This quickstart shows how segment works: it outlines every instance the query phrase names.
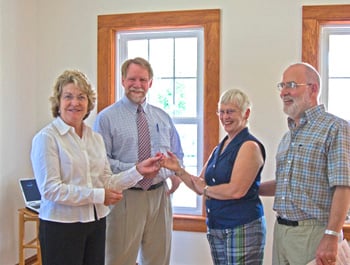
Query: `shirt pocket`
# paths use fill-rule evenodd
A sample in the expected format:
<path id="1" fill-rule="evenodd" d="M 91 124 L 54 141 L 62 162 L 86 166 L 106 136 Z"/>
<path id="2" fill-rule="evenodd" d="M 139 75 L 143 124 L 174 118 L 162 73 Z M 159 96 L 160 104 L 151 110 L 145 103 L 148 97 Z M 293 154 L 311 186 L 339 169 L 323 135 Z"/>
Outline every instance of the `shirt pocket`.
<path id="1" fill-rule="evenodd" d="M 166 153 L 166 151 L 171 151 L 171 129 L 169 125 L 160 122 L 155 124 L 157 125 L 153 127 L 151 131 L 153 136 L 152 139 L 152 152 L 153 156 L 156 152 Z"/>

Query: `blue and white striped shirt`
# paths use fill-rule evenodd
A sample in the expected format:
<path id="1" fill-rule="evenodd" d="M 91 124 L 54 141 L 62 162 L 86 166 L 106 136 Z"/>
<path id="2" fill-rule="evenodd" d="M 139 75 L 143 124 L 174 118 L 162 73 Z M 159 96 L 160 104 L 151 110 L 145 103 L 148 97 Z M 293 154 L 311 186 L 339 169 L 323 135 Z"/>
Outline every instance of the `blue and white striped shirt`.
<path id="1" fill-rule="evenodd" d="M 102 135 L 105 142 L 106 149 L 111 168 L 114 173 L 120 172 L 130 168 L 138 161 L 138 142 L 136 118 L 138 105 L 133 103 L 125 95 L 122 99 L 101 111 L 97 116 L 94 126 L 94 129 Z M 171 151 L 178 157 L 182 165 L 183 153 L 179 136 L 171 118 L 166 112 L 146 102 L 142 104 L 148 122 L 151 139 L 151 151 L 153 156 L 158 152 L 166 153 L 166 151 Z M 153 184 L 160 182 L 174 173 L 164 168 L 163 167 L 157 177 L 153 179 Z"/>

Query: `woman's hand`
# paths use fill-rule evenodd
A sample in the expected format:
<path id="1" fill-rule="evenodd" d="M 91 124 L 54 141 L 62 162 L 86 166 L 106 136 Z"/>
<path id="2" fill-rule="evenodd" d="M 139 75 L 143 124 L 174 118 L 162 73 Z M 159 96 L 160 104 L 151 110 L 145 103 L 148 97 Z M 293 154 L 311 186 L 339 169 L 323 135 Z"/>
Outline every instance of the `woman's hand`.
<path id="1" fill-rule="evenodd" d="M 123 197 L 122 193 L 114 190 L 109 189 L 105 189 L 105 198 L 104 205 L 108 206 L 111 205 L 115 204 L 120 201 Z"/>
<path id="2" fill-rule="evenodd" d="M 203 191 L 206 185 L 205 181 L 202 178 L 193 176 L 191 178 L 193 185 L 194 190 L 195 190 L 198 195 L 202 195 L 203 193 Z"/>
<path id="3" fill-rule="evenodd" d="M 176 155 L 169 151 L 167 151 L 167 154 L 168 156 L 163 155 L 160 161 L 160 165 L 163 167 L 176 172 L 177 171 L 181 170 L 181 166 L 180 165 L 177 157 L 176 156 Z"/>

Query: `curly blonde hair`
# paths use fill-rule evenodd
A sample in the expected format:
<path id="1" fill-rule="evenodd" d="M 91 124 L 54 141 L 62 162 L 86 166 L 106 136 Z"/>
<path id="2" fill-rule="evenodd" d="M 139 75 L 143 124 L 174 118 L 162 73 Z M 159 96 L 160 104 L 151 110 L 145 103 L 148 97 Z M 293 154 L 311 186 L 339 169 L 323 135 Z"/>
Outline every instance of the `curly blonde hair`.
<path id="1" fill-rule="evenodd" d="M 54 118 L 60 116 L 59 110 L 61 95 L 62 95 L 63 87 L 71 83 L 75 84 L 81 91 L 87 95 L 88 101 L 88 111 L 83 119 L 85 119 L 89 116 L 90 112 L 94 109 L 96 100 L 96 94 L 89 80 L 85 74 L 78 70 L 65 70 L 62 74 L 58 76 L 53 87 L 53 94 L 50 98 L 51 104 L 51 111 Z"/>

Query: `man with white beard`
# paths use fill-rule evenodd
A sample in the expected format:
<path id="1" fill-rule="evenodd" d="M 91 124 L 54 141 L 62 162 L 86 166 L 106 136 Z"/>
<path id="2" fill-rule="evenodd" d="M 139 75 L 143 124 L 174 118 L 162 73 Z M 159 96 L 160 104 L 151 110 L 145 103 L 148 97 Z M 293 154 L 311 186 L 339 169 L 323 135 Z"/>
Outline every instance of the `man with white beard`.
<path id="1" fill-rule="evenodd" d="M 273 265 L 304 265 L 316 258 L 317 265 L 335 264 L 336 260 L 338 243 L 342 238 L 342 229 L 350 204 L 350 127 L 348 122 L 336 116 L 326 112 L 324 105 L 318 103 L 321 90 L 320 76 L 314 67 L 306 63 L 297 63 L 287 67 L 282 76 L 282 82 L 277 84 L 283 104 L 283 110 L 288 116 L 289 131 L 284 135 L 279 145 L 276 157 L 276 180 L 268 181 L 261 184 L 259 194 L 265 196 L 271 196 L 275 195 L 274 208 L 277 214 L 277 220 L 274 227 L 273 260 Z"/>

